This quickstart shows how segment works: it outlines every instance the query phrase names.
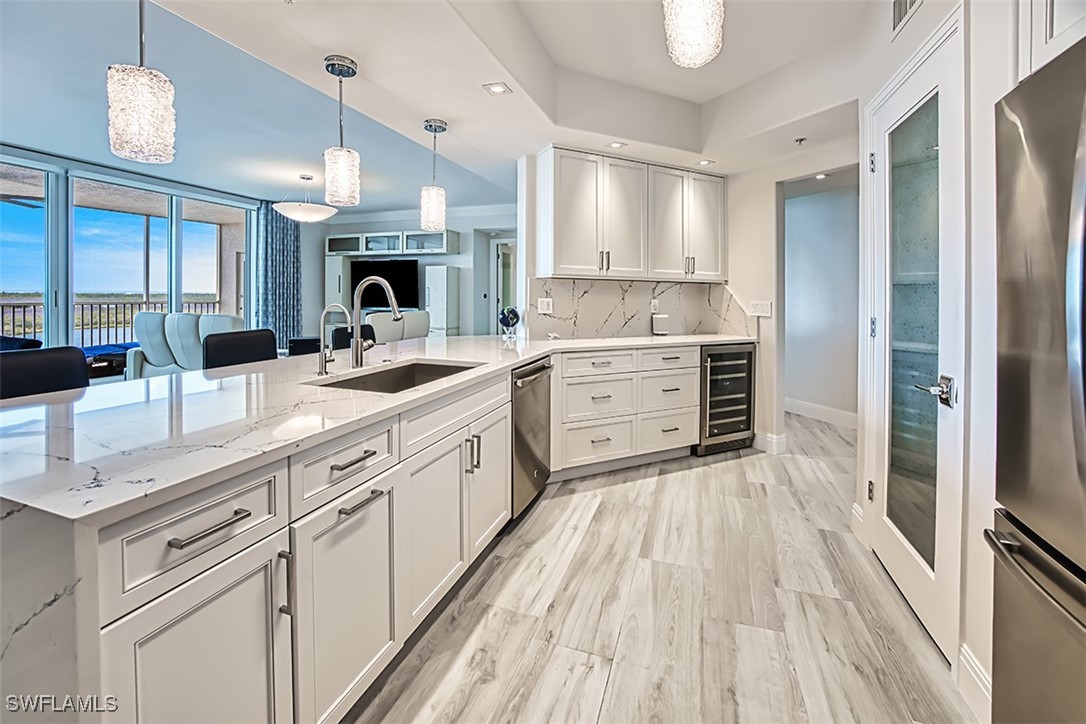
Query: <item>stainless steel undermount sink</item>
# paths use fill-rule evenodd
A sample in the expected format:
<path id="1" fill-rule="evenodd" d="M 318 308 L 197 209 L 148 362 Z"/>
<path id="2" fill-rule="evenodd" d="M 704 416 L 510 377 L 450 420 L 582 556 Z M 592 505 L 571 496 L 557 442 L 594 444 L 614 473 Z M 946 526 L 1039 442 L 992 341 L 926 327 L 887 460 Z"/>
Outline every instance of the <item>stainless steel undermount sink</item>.
<path id="1" fill-rule="evenodd" d="M 322 386 L 381 393 L 397 393 L 464 372 L 479 366 L 484 363 L 453 361 L 446 362 L 420 361 L 400 365 L 379 367 L 353 376 L 326 381 L 318 381 L 311 383 Z"/>

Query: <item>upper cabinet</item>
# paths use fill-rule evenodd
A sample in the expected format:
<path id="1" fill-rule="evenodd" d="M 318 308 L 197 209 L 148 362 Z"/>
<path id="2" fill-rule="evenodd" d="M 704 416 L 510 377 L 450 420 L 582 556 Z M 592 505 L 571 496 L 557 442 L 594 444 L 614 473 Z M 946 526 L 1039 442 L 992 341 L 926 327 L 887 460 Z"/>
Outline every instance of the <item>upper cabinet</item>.
<path id="1" fill-rule="evenodd" d="M 561 149 L 551 148 L 540 154 L 538 165 L 537 244 L 537 273 L 543 277 L 681 280 L 707 282 L 724 282 L 723 263 L 724 179 L 635 161 Z"/>
<path id="2" fill-rule="evenodd" d="M 405 255 L 416 256 L 432 254 L 455 254 L 459 252 L 459 233 L 450 229 L 440 232 L 425 232 L 401 231 L 340 234 L 326 237 L 326 255 L 352 256 L 367 255 L 379 256 L 396 255 Z"/>
<path id="3" fill-rule="evenodd" d="M 1023 79 L 1047 63 L 1086 35 L 1086 3 L 1081 0 L 1022 0 L 1019 4 L 1019 79 Z"/>

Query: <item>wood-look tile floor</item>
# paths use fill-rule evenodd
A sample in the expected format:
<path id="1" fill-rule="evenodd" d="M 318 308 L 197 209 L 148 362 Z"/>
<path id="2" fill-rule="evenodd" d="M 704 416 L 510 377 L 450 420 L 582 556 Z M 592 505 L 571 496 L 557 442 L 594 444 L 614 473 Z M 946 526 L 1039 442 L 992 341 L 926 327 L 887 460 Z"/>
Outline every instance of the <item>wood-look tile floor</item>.
<path id="1" fill-rule="evenodd" d="M 555 484 L 498 543 L 344 720 L 350 722 L 561 722 L 958 722 L 974 720 L 951 680 L 949 668 L 876 559 L 849 530 L 855 463 L 855 433 L 791 414 L 787 420 L 788 455 L 772 456 L 751 450 L 705 458 L 688 458 Z"/>

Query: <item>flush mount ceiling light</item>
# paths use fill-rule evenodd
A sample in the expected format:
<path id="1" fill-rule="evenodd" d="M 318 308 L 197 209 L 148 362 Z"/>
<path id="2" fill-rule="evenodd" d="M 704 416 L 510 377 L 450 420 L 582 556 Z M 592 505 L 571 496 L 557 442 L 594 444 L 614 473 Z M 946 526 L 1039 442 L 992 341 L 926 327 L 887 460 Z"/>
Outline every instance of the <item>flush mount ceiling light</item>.
<path id="1" fill-rule="evenodd" d="M 339 145 L 326 149 L 324 153 L 325 169 L 325 195 L 326 203 L 341 207 L 354 206 L 358 204 L 360 199 L 360 158 L 357 151 L 344 147 L 343 132 L 343 78 L 353 78 L 357 73 L 357 65 L 355 61 L 343 55 L 330 55 L 325 58 L 325 70 L 338 79 L 339 89 Z"/>
<path id="2" fill-rule="evenodd" d="M 304 202 L 289 202 L 285 200 L 273 204 L 272 208 L 285 217 L 303 223 L 309 223 L 322 221 L 337 213 L 338 209 L 332 206 L 311 203 L 309 184 L 313 179 L 313 175 L 303 174 L 299 176 L 304 186 Z"/>
<path id="3" fill-rule="evenodd" d="M 821 174 L 817 174 L 815 177 L 816 180 L 823 180 L 827 178 L 828 178 L 828 174 L 822 173 Z"/>
<path id="4" fill-rule="evenodd" d="M 665 34 L 669 54 L 674 63 L 680 67 L 691 69 L 701 67 L 715 58 L 721 52 L 724 11 L 724 0 L 662 0 L 663 5 Z"/>
<path id="5" fill-rule="evenodd" d="M 703 166 L 707 166 L 715 164 L 715 161 L 707 159 L 703 159 L 698 161 L 698 165 Z"/>
<path id="6" fill-rule="evenodd" d="M 502 82 L 495 82 L 493 83 L 487 83 L 482 86 L 490 95 L 508 95 L 512 93 L 512 91 L 506 83 Z"/>
<path id="7" fill-rule="evenodd" d="M 448 125 L 443 119 L 427 119 L 424 123 L 424 129 L 432 134 L 433 140 L 432 171 L 432 180 L 431 185 L 422 187 L 420 201 L 420 227 L 423 231 L 436 232 L 444 231 L 446 227 L 446 193 L 444 188 L 436 185 L 437 136 L 447 131 Z"/>
<path id="8" fill-rule="evenodd" d="M 615 141 L 608 144 L 609 147 L 613 149 L 618 149 L 626 147 L 628 144 L 623 142 Z"/>
<path id="9" fill-rule="evenodd" d="M 121 158 L 148 164 L 168 164 L 174 160 L 176 119 L 174 107 L 174 85 L 161 71 L 144 67 L 145 57 L 145 36 L 144 32 L 145 0 L 139 0 L 139 65 L 115 64 L 109 66 L 107 72 L 108 130 L 111 153 Z"/>

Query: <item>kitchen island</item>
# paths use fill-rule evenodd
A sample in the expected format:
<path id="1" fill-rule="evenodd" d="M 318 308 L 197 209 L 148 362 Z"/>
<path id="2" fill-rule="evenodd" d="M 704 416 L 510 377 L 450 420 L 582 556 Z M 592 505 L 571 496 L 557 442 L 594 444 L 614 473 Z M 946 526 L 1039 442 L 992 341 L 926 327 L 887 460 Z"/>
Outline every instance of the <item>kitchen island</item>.
<path id="1" fill-rule="evenodd" d="M 3 635 L 0 662 L 3 695 L 53 694 L 60 709 L 65 695 L 96 696 L 95 707 L 107 709 L 106 696 L 116 696 L 118 711 L 108 719 L 154 719 L 163 712 L 185 710 L 208 679 L 224 678 L 224 690 L 241 691 L 219 715 L 282 721 L 337 721 L 509 519 L 509 376 L 512 369 L 550 355 L 680 348 L 753 340 L 744 336 L 698 335 L 668 337 L 504 342 L 496 337 L 428 339 L 381 345 L 366 352 L 366 368 L 351 371 L 347 350 L 338 352 L 327 377 L 317 379 L 313 355 L 128 382 L 5 402 L 0 409 L 0 559 Z M 370 371 L 419 362 L 472 364 L 414 389 L 385 393 L 330 386 Z M 341 631 L 326 628 L 345 602 L 355 609 Z M 321 574 L 324 566 L 357 566 L 356 576 Z M 237 642 L 258 658 L 238 671 Z M 57 716 L 93 720 L 94 712 Z"/>

